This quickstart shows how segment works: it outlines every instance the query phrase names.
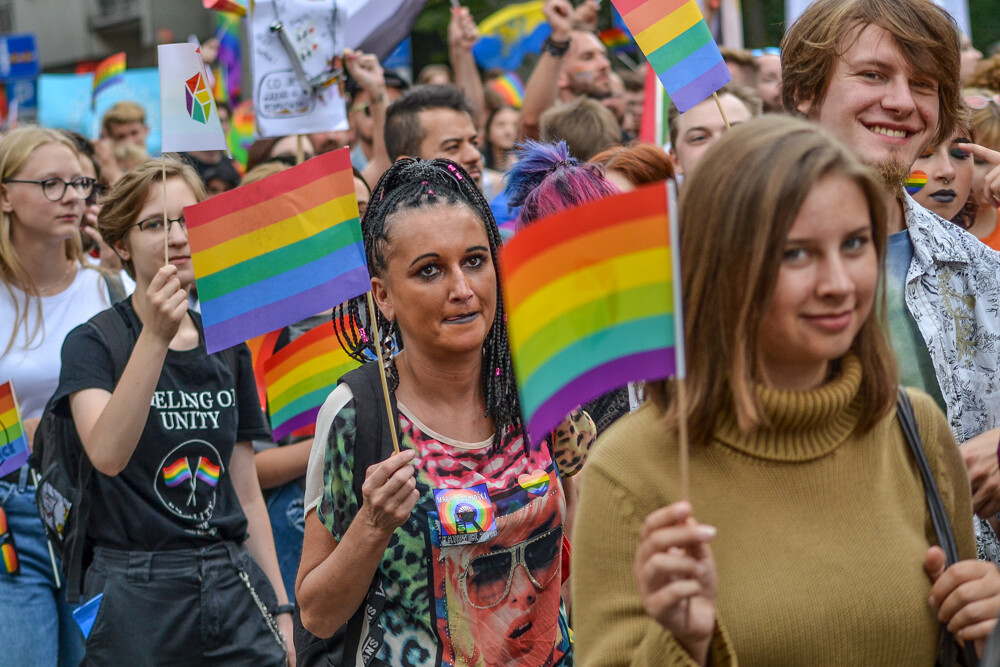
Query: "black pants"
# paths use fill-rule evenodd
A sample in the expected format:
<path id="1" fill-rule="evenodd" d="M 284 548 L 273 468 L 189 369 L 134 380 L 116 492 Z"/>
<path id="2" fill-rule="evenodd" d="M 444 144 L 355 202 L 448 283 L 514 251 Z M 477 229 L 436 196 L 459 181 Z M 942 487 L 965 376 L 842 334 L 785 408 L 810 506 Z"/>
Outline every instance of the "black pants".
<path id="1" fill-rule="evenodd" d="M 103 592 L 103 597 L 92 629 L 86 643 L 85 665 L 284 665 L 286 652 L 238 573 L 246 572 L 253 588 L 265 608 L 270 609 L 277 603 L 273 589 L 244 546 L 231 543 L 222 543 L 204 549 L 158 552 L 130 552 L 98 548 L 85 577 L 84 602 Z"/>

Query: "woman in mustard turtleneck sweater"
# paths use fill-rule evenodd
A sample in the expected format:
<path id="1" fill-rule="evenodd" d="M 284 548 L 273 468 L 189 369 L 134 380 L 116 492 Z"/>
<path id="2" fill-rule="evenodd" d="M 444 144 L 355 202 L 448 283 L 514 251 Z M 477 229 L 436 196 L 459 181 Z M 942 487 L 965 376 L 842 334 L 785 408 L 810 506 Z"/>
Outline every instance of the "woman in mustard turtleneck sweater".
<path id="1" fill-rule="evenodd" d="M 873 306 L 883 297 L 877 280 L 887 244 L 881 186 L 845 148 L 813 125 L 788 118 L 770 117 L 736 127 L 709 151 L 685 183 L 681 204 L 681 241 L 688 364 L 686 417 L 690 434 L 690 502 L 682 501 L 676 434 L 679 413 L 670 382 L 647 386 L 651 402 L 613 426 L 599 441 L 585 468 L 573 545 L 574 612 L 577 659 L 581 665 L 747 664 L 784 665 L 934 665 L 940 617 L 961 640 L 982 641 L 994 627 L 1000 603 L 1000 571 L 991 564 L 965 559 L 946 569 L 929 517 L 921 479 L 895 414 L 897 370 Z M 970 489 L 962 460 L 944 417 L 927 395 L 909 391 L 921 435 L 963 559 L 975 558 Z"/>

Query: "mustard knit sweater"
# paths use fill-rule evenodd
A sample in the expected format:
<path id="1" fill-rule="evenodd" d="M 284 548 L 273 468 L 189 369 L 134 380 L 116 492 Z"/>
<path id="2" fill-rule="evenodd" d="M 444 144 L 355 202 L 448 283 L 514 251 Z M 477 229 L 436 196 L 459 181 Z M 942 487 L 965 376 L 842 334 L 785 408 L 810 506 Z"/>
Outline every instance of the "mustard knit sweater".
<path id="1" fill-rule="evenodd" d="M 861 438 L 851 433 L 859 417 L 861 366 L 856 358 L 847 357 L 838 376 L 820 388 L 802 393 L 757 388 L 770 426 L 749 435 L 741 434 L 732 415 L 722 415 L 712 443 L 691 449 L 690 480 L 695 519 L 719 528 L 712 546 L 718 574 L 717 627 L 710 657 L 710 664 L 816 666 L 829 665 L 934 665 L 939 627 L 928 601 L 931 582 L 922 567 L 926 551 L 935 541 L 919 472 L 894 413 Z M 676 438 L 664 428 L 654 405 L 648 405 L 617 422 L 599 441 L 585 466 L 572 546 L 575 655 L 579 665 L 687 665 L 695 663 L 665 629 L 645 614 L 634 582 L 633 566 L 641 521 L 652 511 L 679 499 Z M 970 490 L 963 462 L 944 416 L 927 395 L 913 389 L 910 394 L 925 449 L 949 513 L 961 558 L 976 558 Z"/>

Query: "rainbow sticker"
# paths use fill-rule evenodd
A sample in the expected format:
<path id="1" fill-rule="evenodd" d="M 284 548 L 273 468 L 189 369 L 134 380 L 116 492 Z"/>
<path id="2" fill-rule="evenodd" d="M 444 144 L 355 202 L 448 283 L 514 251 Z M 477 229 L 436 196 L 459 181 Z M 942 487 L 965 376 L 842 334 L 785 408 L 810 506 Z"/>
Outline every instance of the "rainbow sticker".
<path id="1" fill-rule="evenodd" d="M 494 508 L 485 484 L 481 484 L 464 489 L 434 489 L 434 497 L 438 510 L 441 527 L 441 545 L 448 546 L 485 542 L 495 537 L 497 533 Z"/>
<path id="2" fill-rule="evenodd" d="M 166 486 L 171 488 L 177 486 L 187 480 L 191 479 L 192 475 L 186 457 L 181 457 L 172 464 L 163 468 L 163 475 Z"/>
<path id="3" fill-rule="evenodd" d="M 549 487 L 549 475 L 545 470 L 537 469 L 531 473 L 518 475 L 518 483 L 523 489 L 536 496 L 541 496 L 545 494 Z"/>
<path id="4" fill-rule="evenodd" d="M 905 189 L 908 194 L 912 195 L 920 191 L 928 182 L 927 174 L 920 170 L 913 170 L 910 174 L 905 183 Z"/>

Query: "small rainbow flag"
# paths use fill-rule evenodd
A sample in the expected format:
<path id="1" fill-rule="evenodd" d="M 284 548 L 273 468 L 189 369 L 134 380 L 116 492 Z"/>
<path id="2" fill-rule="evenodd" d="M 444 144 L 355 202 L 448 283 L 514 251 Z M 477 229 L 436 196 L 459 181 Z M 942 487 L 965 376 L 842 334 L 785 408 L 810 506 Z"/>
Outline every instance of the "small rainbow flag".
<path id="1" fill-rule="evenodd" d="M 358 213 L 349 150 L 344 148 L 325 154 L 263 180 L 217 196 L 199 204 L 184 208 L 202 312 L 207 350 L 212 353 L 299 321 L 369 291 L 370 282 Z"/>
<path id="2" fill-rule="evenodd" d="M 649 61 L 679 111 L 684 112 L 704 100 L 732 78 L 696 0 L 613 0 L 614 5 L 621 15 L 638 45 Z"/>
<path id="3" fill-rule="evenodd" d="M 255 138 L 255 119 L 252 100 L 244 100 L 233 111 L 230 123 L 230 130 L 227 136 L 229 147 L 235 159 L 245 171 L 249 149 Z"/>
<path id="4" fill-rule="evenodd" d="M 175 487 L 192 478 L 192 474 L 186 457 L 181 457 L 172 464 L 163 468 L 163 472 L 164 482 L 167 487 Z"/>
<path id="5" fill-rule="evenodd" d="M 221 12 L 226 12 L 235 14 L 241 18 L 245 17 L 247 13 L 246 4 L 245 0 L 203 0 L 203 5 L 205 9 L 213 10 Z"/>
<path id="6" fill-rule="evenodd" d="M 503 292 L 507 307 L 510 345 L 530 442 L 538 443 L 577 406 L 632 381 L 660 379 L 677 374 L 674 278 L 666 184 L 661 183 L 557 213 L 519 231 L 502 249 Z"/>
<path id="7" fill-rule="evenodd" d="M 217 486 L 219 479 L 221 470 L 220 466 L 215 465 L 203 456 L 199 458 L 199 463 L 195 475 L 197 479 L 206 483 L 213 487 Z"/>
<path id="8" fill-rule="evenodd" d="M 598 36 L 602 43 L 611 51 L 617 51 L 626 50 L 633 47 L 634 43 L 622 28 L 613 27 L 599 32 Z"/>
<path id="9" fill-rule="evenodd" d="M 12 381 L 0 385 L 0 432 L 0 478 L 20 468 L 28 459 L 30 451 Z"/>
<path id="10" fill-rule="evenodd" d="M 94 72 L 92 95 L 92 108 L 95 103 L 98 94 L 115 84 L 124 83 L 125 79 L 126 61 L 126 52 L 119 52 L 107 58 L 99 63 Z"/>
<path id="11" fill-rule="evenodd" d="M 523 103 L 524 95 L 524 86 L 517 74 L 513 72 L 507 72 L 493 79 L 487 84 L 488 88 L 499 94 L 506 104 L 520 110 Z"/>
<path id="12" fill-rule="evenodd" d="M 360 366 L 341 347 L 336 337 L 332 322 L 327 322 L 302 335 L 264 362 L 270 417 L 274 439 L 278 440 L 287 435 L 304 427 L 314 426 L 320 408 L 343 374 Z"/>

